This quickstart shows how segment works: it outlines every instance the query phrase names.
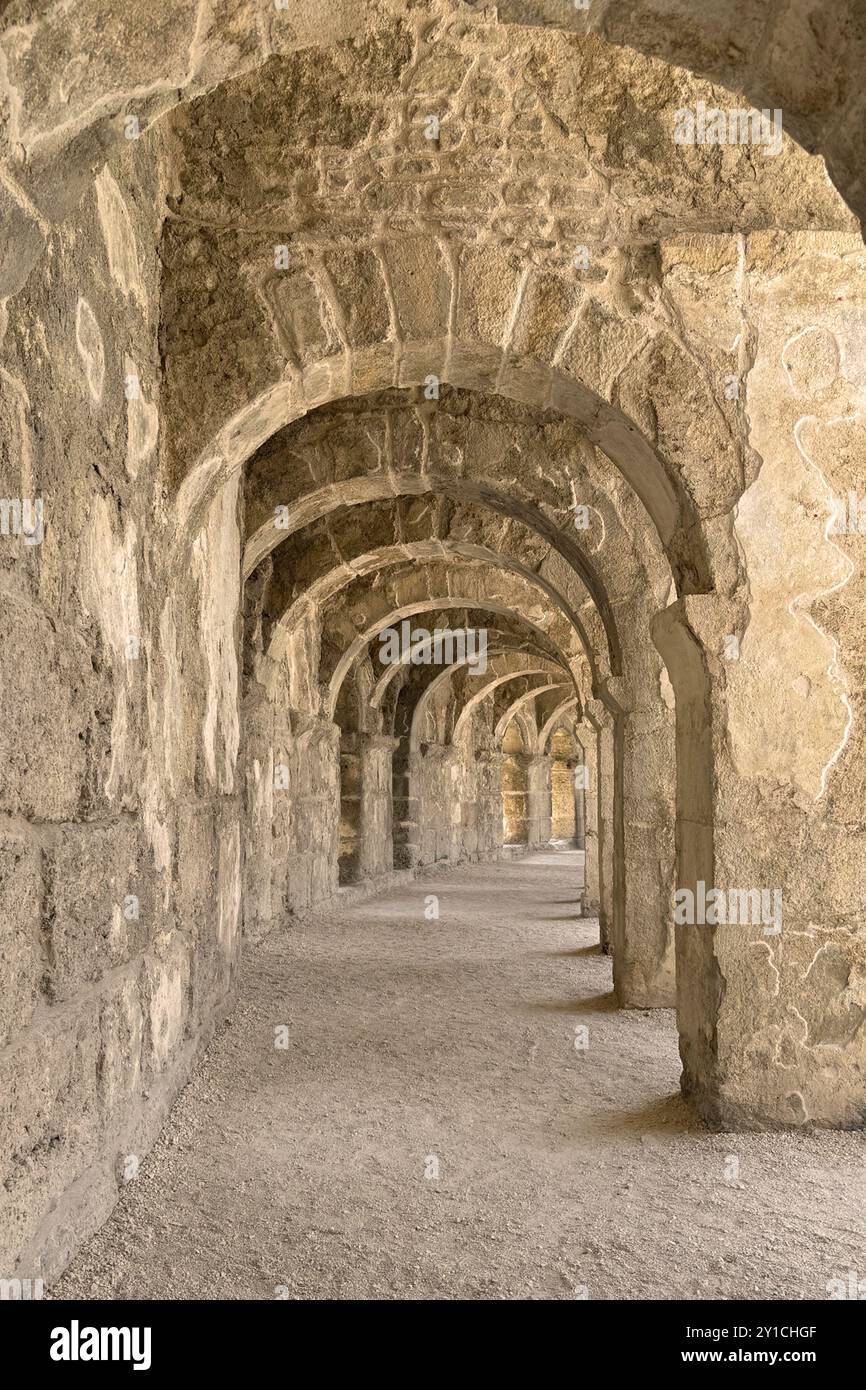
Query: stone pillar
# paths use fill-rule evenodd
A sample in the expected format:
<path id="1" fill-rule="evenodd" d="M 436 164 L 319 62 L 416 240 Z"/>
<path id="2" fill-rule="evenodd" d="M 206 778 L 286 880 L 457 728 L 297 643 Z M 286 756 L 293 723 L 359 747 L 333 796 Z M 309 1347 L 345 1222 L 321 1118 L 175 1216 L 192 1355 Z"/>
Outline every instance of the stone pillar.
<path id="1" fill-rule="evenodd" d="M 674 1007 L 676 1002 L 675 939 L 672 911 L 676 862 L 675 831 L 675 734 L 673 714 L 658 699 L 648 705 L 636 704 L 623 719 L 622 817 L 624 850 L 627 873 L 625 884 L 624 943 L 617 983 L 623 1005 L 640 1007 Z"/>
<path id="2" fill-rule="evenodd" d="M 280 824 L 288 842 L 286 866 L 285 906 L 290 911 L 305 908 L 333 896 L 337 892 L 340 831 L 340 728 L 328 720 L 311 720 L 302 728 L 299 722 L 288 748 L 288 781 L 285 790 L 278 790 L 283 784 L 277 776 L 273 799 L 276 826 Z"/>
<path id="3" fill-rule="evenodd" d="M 341 736 L 340 757 L 340 828 L 339 883 L 344 884 L 357 882 L 361 875 L 360 860 L 362 800 L 362 774 L 359 736 L 355 732 Z"/>
<path id="4" fill-rule="evenodd" d="M 578 763 L 573 767 L 569 767 L 572 777 L 574 801 L 574 844 L 577 849 L 586 851 L 586 769 L 583 763 Z"/>
<path id="5" fill-rule="evenodd" d="M 479 859 L 479 794 L 480 770 L 470 750 L 455 747 L 452 764 L 452 785 L 455 804 L 452 808 L 453 824 L 453 845 L 456 852 L 455 856 L 458 861 Z"/>
<path id="6" fill-rule="evenodd" d="M 582 911 L 584 916 L 600 918 L 601 910 L 600 827 L 600 791 L 598 767 L 598 753 L 599 731 L 587 720 L 580 731 L 579 736 L 584 752 L 584 766 L 585 846 L 584 886 L 582 898 Z"/>
<path id="7" fill-rule="evenodd" d="M 418 861 L 418 810 L 417 793 L 413 794 L 415 786 L 412 769 L 412 760 L 419 755 L 409 753 L 409 737 L 405 736 L 396 741 L 392 755 L 392 825 L 393 865 L 395 869 L 413 868 Z"/>
<path id="8" fill-rule="evenodd" d="M 527 843 L 530 848 L 537 848 L 548 844 L 551 837 L 551 804 L 550 759 L 543 755 L 517 755 L 525 759 L 527 798 Z"/>
<path id="9" fill-rule="evenodd" d="M 528 844 L 528 790 L 527 785 L 528 763 L 528 755 L 521 753 L 508 753 L 503 755 L 501 767 L 502 782 L 503 828 L 502 842 L 506 844 Z"/>
<path id="10" fill-rule="evenodd" d="M 361 735 L 360 752 L 361 781 L 360 840 L 358 859 L 359 876 L 363 879 L 374 878 L 390 871 L 393 867 L 392 812 L 393 782 L 392 760 L 399 741 L 387 735 L 375 733 Z"/>
<path id="11" fill-rule="evenodd" d="M 676 998 L 674 933 L 671 912 L 675 857 L 673 785 L 674 747 L 672 715 L 658 695 L 634 699 L 630 685 L 618 678 L 602 693 L 608 721 L 601 722 L 602 736 L 600 783 L 604 802 L 599 816 L 602 829 L 602 941 L 606 931 L 613 957 L 615 994 L 620 1007 L 674 1007 Z M 655 657 L 654 681 L 636 682 L 640 690 L 659 691 L 660 665 Z M 607 819 L 612 820 L 612 844 L 606 840 Z M 608 854 L 610 858 L 611 888 L 607 886 Z M 607 768 L 612 774 L 608 785 Z"/>
<path id="12" fill-rule="evenodd" d="M 401 774 L 399 844 L 399 867 L 413 867 L 451 859 L 454 796 L 451 772 L 453 750 L 450 745 L 424 744 L 421 749 L 412 751 Z"/>
<path id="13" fill-rule="evenodd" d="M 273 928 L 276 911 L 282 910 L 282 900 L 278 897 L 276 910 L 272 891 L 274 760 L 273 756 L 274 706 L 259 683 L 253 682 L 243 704 L 243 759 L 245 779 L 244 855 L 243 932 L 248 940 L 256 942 Z"/>
<path id="14" fill-rule="evenodd" d="M 823 769 L 807 765 L 815 733 L 804 712 L 801 738 L 793 722 L 798 718 L 797 693 L 777 680 L 762 692 L 745 661 L 761 662 L 760 629 L 750 656 L 747 627 L 742 657 L 725 658 L 726 645 L 744 626 L 743 614 L 714 595 L 691 596 L 657 615 L 652 634 L 666 661 L 677 697 L 677 928 L 678 1015 L 683 1089 L 710 1124 L 734 1128 L 787 1127 L 813 1123 L 851 1127 L 861 1125 L 866 1111 L 866 990 L 861 937 L 846 922 L 838 928 L 833 921 L 842 893 L 856 894 L 863 881 L 863 848 L 848 860 L 839 824 L 828 825 L 821 793 Z M 816 879 L 813 843 L 817 838 L 825 857 L 825 879 Z M 750 621 L 759 624 L 754 590 Z M 780 734 L 773 744 L 766 734 L 776 726 Z"/>
<path id="15" fill-rule="evenodd" d="M 612 953 L 615 911 L 614 892 L 614 869 L 615 825 L 614 808 L 615 750 L 614 733 L 610 713 L 596 700 L 587 703 L 585 710 L 587 719 L 595 734 L 596 758 L 596 797 L 598 885 L 598 912 L 601 949 L 608 954 Z"/>
<path id="16" fill-rule="evenodd" d="M 503 817 L 502 768 L 505 755 L 498 751 L 479 750 L 475 755 L 473 765 L 476 781 L 476 809 L 477 853 L 479 859 L 495 859 L 501 854 L 503 841 Z"/>

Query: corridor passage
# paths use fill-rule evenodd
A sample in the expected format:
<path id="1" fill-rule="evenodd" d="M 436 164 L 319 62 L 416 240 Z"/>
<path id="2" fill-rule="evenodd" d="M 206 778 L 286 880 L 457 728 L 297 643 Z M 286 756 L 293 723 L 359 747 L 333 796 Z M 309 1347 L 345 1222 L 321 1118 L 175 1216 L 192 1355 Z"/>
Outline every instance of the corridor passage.
<path id="1" fill-rule="evenodd" d="M 238 1010 L 210 1047 L 107 1224 L 84 1245 L 50 1295 L 73 1298 L 462 1298 L 466 1299 L 827 1298 L 827 1281 L 866 1275 L 863 1133 L 710 1134 L 680 1099 L 676 1028 L 672 1012 L 613 1009 L 609 961 L 596 945 L 598 924 L 578 917 L 579 854 L 552 850 L 500 863 L 437 871 L 375 900 L 293 924 L 244 953 Z"/>

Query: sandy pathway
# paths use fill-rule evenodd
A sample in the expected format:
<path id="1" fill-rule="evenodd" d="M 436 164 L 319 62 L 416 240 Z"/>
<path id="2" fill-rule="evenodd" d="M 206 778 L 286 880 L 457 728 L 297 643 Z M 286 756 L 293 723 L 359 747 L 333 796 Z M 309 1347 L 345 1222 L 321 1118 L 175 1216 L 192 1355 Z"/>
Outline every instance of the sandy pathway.
<path id="1" fill-rule="evenodd" d="M 593 944 L 597 925 L 575 917 L 575 856 L 549 853 L 511 862 L 440 873 L 340 914 L 315 917 L 245 956 L 239 1009 L 206 1055 L 173 1111 L 163 1135 L 106 1225 L 81 1252 L 53 1291 L 55 1297 L 273 1298 L 279 1296 L 314 1298 L 825 1298 L 828 1278 L 866 1275 L 866 1137 L 859 1134 L 713 1136 L 692 1120 L 678 1096 L 679 1061 L 672 1013 L 615 1012 L 610 1001 L 610 963 Z M 440 920 L 424 920 L 424 900 L 439 895 Z M 275 1027 L 288 1027 L 288 1050 L 275 1048 Z M 575 1049 L 575 1028 L 588 1027 L 588 1048 Z"/>

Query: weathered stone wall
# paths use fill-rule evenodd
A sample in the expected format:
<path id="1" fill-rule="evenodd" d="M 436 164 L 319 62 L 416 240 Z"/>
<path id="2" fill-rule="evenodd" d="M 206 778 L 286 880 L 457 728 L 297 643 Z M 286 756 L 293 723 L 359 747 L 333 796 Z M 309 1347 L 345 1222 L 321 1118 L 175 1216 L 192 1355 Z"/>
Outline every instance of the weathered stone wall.
<path id="1" fill-rule="evenodd" d="M 709 1114 L 733 1124 L 758 1123 L 770 1110 L 786 1123 L 862 1123 L 866 1108 L 866 1059 L 863 1052 L 866 988 L 860 907 L 866 862 L 861 816 L 864 758 L 862 605 L 864 532 L 851 516 L 850 493 L 858 506 L 866 462 L 863 249 L 859 239 L 800 235 L 787 239 L 770 233 L 750 238 L 746 253 L 749 313 L 757 325 L 754 355 L 748 379 L 751 444 L 762 463 L 736 508 L 736 531 L 750 585 L 729 608 L 703 600 L 687 604 L 691 626 L 711 655 L 716 878 L 730 887 L 757 886 L 782 894 L 782 931 L 767 935 L 762 927 L 722 926 L 708 932 L 716 980 L 725 983 L 714 1045 L 724 1062 L 711 1064 L 723 1099 L 703 1099 Z"/>
<path id="2" fill-rule="evenodd" d="M 43 499 L 44 533 L 39 544 L 9 535 L 0 540 L 3 640 L 2 790 L 0 794 L 0 931 L 5 935 L 0 1089 L 3 1099 L 0 1269 L 30 1275 L 54 1273 L 84 1234 L 105 1218 L 123 1181 L 133 1176 L 198 1050 L 231 1000 L 240 918 L 240 806 L 234 771 L 238 734 L 237 645 L 239 535 L 236 487 L 213 503 L 183 571 L 172 572 L 159 469 L 159 167 L 134 146 L 98 177 L 75 217 L 54 233 L 22 296 L 7 304 L 0 399 L 3 424 L 0 490 L 6 498 Z"/>

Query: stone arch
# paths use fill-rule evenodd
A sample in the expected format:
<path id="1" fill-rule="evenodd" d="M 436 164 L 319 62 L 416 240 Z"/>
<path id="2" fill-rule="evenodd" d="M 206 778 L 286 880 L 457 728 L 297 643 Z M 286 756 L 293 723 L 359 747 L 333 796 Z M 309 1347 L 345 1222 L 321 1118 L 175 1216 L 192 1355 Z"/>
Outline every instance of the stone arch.
<path id="1" fill-rule="evenodd" d="M 640 901 L 645 902 L 645 914 L 651 917 L 656 908 L 651 904 L 656 901 L 650 897 L 643 891 L 639 891 L 635 896 Z M 630 975 L 627 970 L 621 970 L 619 977 L 619 987 L 624 993 L 624 997 L 628 997 L 630 993 L 630 985 L 628 982 Z M 654 999 L 652 992 L 648 992 L 644 983 L 645 976 L 642 974 L 638 988 L 639 992 L 638 997 L 644 999 L 649 998 Z M 620 708 L 617 698 L 609 684 L 607 686 L 605 698 L 612 702 L 612 708 Z M 350 649 L 346 669 L 352 664 L 354 657 L 354 653 L 360 653 L 360 646 L 364 646 L 354 639 L 354 647 Z M 620 882 L 619 893 L 617 900 L 620 904 L 618 909 L 620 922 L 624 922 L 624 908 L 621 906 L 623 890 Z M 623 959 L 624 945 L 620 934 L 620 960 Z M 621 856 L 623 856 L 623 848 L 621 848 L 621 834 L 620 841 L 619 861 L 621 866 Z M 635 742 L 639 742 L 637 730 L 635 730 Z M 348 574 L 353 573 L 352 569 L 348 569 Z M 620 866 L 620 879 L 623 871 Z M 404 553 L 406 552 L 398 552 L 398 557 Z M 619 794 L 617 794 L 617 802 L 619 802 Z M 626 699 L 626 705 L 628 705 L 628 699 Z M 616 815 L 621 815 L 618 811 Z M 619 697 L 621 700 L 621 691 Z"/>
<path id="2" fill-rule="evenodd" d="M 583 621 L 552 584 L 520 562 L 482 547 L 451 542 L 430 544 L 418 542 L 372 552 L 353 561 L 352 566 L 342 569 L 336 568 L 320 581 L 312 586 L 283 614 L 275 628 L 266 655 L 270 664 L 281 660 L 290 633 L 311 607 L 331 601 L 346 587 L 365 574 L 374 574 L 388 568 L 403 565 L 409 560 L 424 562 L 452 559 L 485 564 L 492 569 L 501 569 L 516 576 L 549 598 L 576 634 L 590 670 L 593 686 L 599 683 L 596 653 Z"/>
<path id="3" fill-rule="evenodd" d="M 316 363 L 299 382 L 292 379 L 274 384 L 227 422 L 200 454 L 178 491 L 178 544 L 183 551 L 190 535 L 196 534 L 214 497 L 274 433 L 313 410 L 339 399 L 395 388 L 422 387 L 431 375 L 441 383 L 467 390 L 492 391 L 541 411 L 556 411 L 580 425 L 588 441 L 598 447 L 615 465 L 643 503 L 654 524 L 679 588 L 685 593 L 707 591 L 712 587 L 711 568 L 701 526 L 691 497 L 631 419 L 580 382 L 541 362 L 507 362 L 502 346 L 445 337 L 412 344 L 401 358 L 391 340 Z M 575 545 L 571 557 L 583 571 L 585 563 Z M 266 554 L 266 535 L 257 542 Z M 260 556 L 252 551 L 249 562 L 252 566 Z M 535 524 L 550 526 L 536 515 Z M 483 500 L 496 501 L 485 492 Z"/>
<path id="4" fill-rule="evenodd" d="M 670 8 L 653 0 L 635 6 L 627 0 L 616 0 L 602 10 L 574 8 L 567 0 L 503 0 L 497 12 L 504 24 L 551 26 L 579 34 L 598 34 L 611 44 L 622 45 L 709 79 L 729 97 L 743 93 L 756 108 L 785 107 L 785 128 L 806 151 L 819 151 L 826 159 L 829 177 L 861 220 L 866 216 L 866 199 L 853 163 L 853 129 L 859 111 L 855 87 L 843 81 L 838 89 L 828 78 L 828 71 L 862 68 L 866 47 L 866 34 L 853 6 L 835 12 L 828 30 L 817 35 L 808 10 L 793 12 L 781 5 L 766 6 L 755 0 L 747 6 L 728 0 L 716 7 L 712 15 L 678 10 L 672 24 Z"/>
<path id="5" fill-rule="evenodd" d="M 575 732 L 576 711 L 573 705 L 569 711 L 560 711 L 557 724 L 550 734 L 547 746 L 539 743 L 549 762 L 551 809 L 551 838 L 553 842 L 566 841 L 585 854 L 586 846 L 586 770 L 585 751 Z M 587 879 L 584 873 L 584 888 Z"/>
<path id="6" fill-rule="evenodd" d="M 392 682 L 401 674 L 401 667 L 405 669 L 410 664 L 411 656 L 407 653 L 400 661 L 386 668 L 378 678 L 370 699 L 371 708 L 379 709 Z M 431 693 L 431 687 L 440 681 L 444 682 L 453 672 L 470 663 L 475 659 L 470 655 L 463 655 L 451 663 L 446 670 L 435 676 L 420 698 L 427 698 Z M 494 636 L 493 645 L 488 647 L 488 656 L 496 656 L 502 654 L 513 645 L 505 641 L 505 634 L 497 632 Z M 546 655 L 540 646 L 535 645 L 532 649 L 536 658 Z M 518 650 L 524 651 L 528 650 L 528 644 L 524 643 Z"/>
<path id="7" fill-rule="evenodd" d="M 547 752 L 549 742 L 552 735 L 559 726 L 564 716 L 573 711 L 578 723 L 581 717 L 580 704 L 578 697 L 568 697 L 559 704 L 546 720 L 539 733 L 539 751 L 543 753 Z"/>
<path id="8" fill-rule="evenodd" d="M 106 71 L 84 61 L 92 49 L 93 15 L 85 9 L 61 47 L 67 60 L 60 76 L 56 75 L 58 37 L 53 16 L 28 26 L 24 45 L 12 11 L 2 41 L 13 103 L 10 147 L 25 153 L 24 165 L 8 160 L 5 178 L 13 195 L 19 254 L 0 286 L 2 295 L 16 293 L 41 254 L 51 225 L 71 213 L 98 167 L 129 138 L 128 113 L 153 140 L 166 114 L 257 72 L 277 54 L 303 74 L 324 70 L 341 86 L 346 83 L 344 49 L 357 38 L 355 16 L 336 5 L 323 33 L 319 15 L 312 25 L 296 11 L 289 25 L 279 11 L 251 25 L 237 0 L 216 25 L 204 26 L 193 7 L 176 6 L 169 17 L 171 70 L 160 47 L 149 47 L 142 34 L 118 34 L 118 48 Z M 731 0 L 713 17 L 691 13 L 673 26 L 660 0 L 647 0 L 637 9 L 626 0 L 615 0 L 600 13 L 576 11 L 564 0 L 504 0 L 497 10 L 496 25 L 541 26 L 571 32 L 598 57 L 622 47 L 653 62 L 708 78 L 731 97 L 744 93 L 757 107 L 784 105 L 791 134 L 805 149 L 823 152 L 832 180 L 861 218 L 866 210 L 862 193 L 856 82 L 831 83 L 827 75 L 837 65 L 848 75 L 862 68 L 866 44 L 853 7 L 843 8 L 819 34 L 806 12 L 768 11 L 755 0 L 745 9 Z M 414 75 L 456 18 L 472 42 L 473 24 L 484 33 L 487 16 L 472 16 L 469 2 L 442 14 L 429 32 L 412 40 L 392 11 L 369 21 L 371 39 L 379 26 L 401 36 L 408 72 Z M 153 25 L 152 37 L 163 42 L 164 25 Z M 584 54 L 570 50 L 579 66 Z"/>
<path id="9" fill-rule="evenodd" d="M 554 663 L 542 656 L 527 654 L 502 652 L 493 654 L 494 659 L 489 664 L 492 669 L 482 691 L 475 692 L 473 699 L 477 696 L 483 699 L 495 687 L 493 682 L 500 682 L 525 674 L 539 674 L 555 668 Z M 421 740 L 421 731 L 426 709 L 441 687 L 449 684 L 456 672 L 468 664 L 468 660 L 462 660 L 452 664 L 429 683 L 414 707 L 409 739 L 410 749 L 417 750 Z M 463 714 L 468 710 L 468 704 L 460 708 L 452 736 L 452 742 L 457 742 L 466 727 L 466 722 L 461 722 Z M 561 669 L 563 676 L 569 675 L 567 667 L 563 665 Z"/>
<path id="10" fill-rule="evenodd" d="M 502 738 L 503 751 L 508 741 L 508 735 L 512 726 L 517 731 L 520 741 L 520 751 L 532 755 L 536 750 L 537 732 L 533 724 L 530 711 L 524 703 L 515 712 L 509 728 L 504 731 Z"/>
<path id="11" fill-rule="evenodd" d="M 315 624 L 298 636 L 287 699 L 268 703 L 255 678 L 262 573 L 251 572 L 242 610 L 240 554 L 256 443 L 323 404 L 382 390 L 462 390 L 575 422 L 574 439 L 612 459 L 609 522 L 627 491 L 648 509 L 675 578 L 652 627 L 665 670 L 640 648 L 637 670 L 578 684 L 605 791 L 600 906 L 610 925 L 620 1001 L 649 1003 L 666 943 L 629 963 L 625 931 L 642 905 L 622 875 L 625 858 L 655 877 L 653 905 L 666 902 L 655 835 L 639 833 L 662 758 L 641 760 L 676 703 L 678 885 L 779 883 L 785 887 L 785 937 L 715 930 L 679 934 L 684 1087 L 715 1124 L 860 1124 L 863 1116 L 863 987 L 857 917 L 862 752 L 857 536 L 829 538 L 819 514 L 827 492 L 842 495 L 857 477 L 861 242 L 818 171 L 786 145 L 779 161 L 680 158 L 686 197 L 655 196 L 672 169 L 657 138 L 661 116 L 704 91 L 682 72 L 625 57 L 589 130 L 580 73 L 615 61 L 602 40 L 540 39 L 533 53 L 539 110 L 505 61 L 480 120 L 435 152 L 412 143 L 411 121 L 442 57 L 427 39 L 484 39 L 476 71 L 530 41 L 492 16 L 448 9 L 420 39 L 392 9 L 369 10 L 363 36 L 329 13 L 276 38 L 235 8 L 179 5 L 134 19 L 140 42 L 96 45 L 93 5 L 32 7 L 15 0 L 2 16 L 9 161 L 0 178 L 0 316 L 9 493 L 45 494 L 52 512 L 43 540 L 4 570 L 6 640 L 8 687 L 3 805 L 19 902 L 28 908 L 3 1034 L 46 1078 L 44 1108 L 12 1088 L 10 1110 L 32 1140 L 33 1171 L 16 1188 L 16 1256 L 62 1262 L 69 1245 L 114 1200 L 113 1160 L 130 1133 L 151 1134 L 234 995 L 240 940 L 325 900 L 336 886 L 308 827 L 331 853 L 336 836 L 338 729 L 306 695 L 318 674 Z M 850 7 L 812 24 L 813 9 L 740 0 L 673 27 L 660 0 L 591 8 L 607 34 L 741 82 L 759 101 L 768 75 L 812 143 L 849 171 L 851 200 L 862 204 L 862 24 Z M 557 466 L 533 469 L 528 499 L 558 536 L 573 501 Z M 282 104 L 306 148 L 282 164 L 279 133 L 249 150 L 230 122 L 239 105 L 259 136 L 275 106 Z M 199 145 L 190 102 L 176 125 L 156 120 L 183 96 L 217 89 L 227 121 Z M 659 583 L 656 555 L 641 569 L 643 536 L 612 609 L 621 633 L 628 603 Z M 299 52 L 252 93 L 226 81 L 283 46 Z M 256 885 L 242 839 L 251 826 L 276 874 Z M 127 117 L 156 128 L 104 165 Z M 374 676 L 368 643 L 350 669 L 359 700 Z M 807 658 L 789 672 L 787 635 L 802 619 Z M 170 50 L 167 70 L 149 67 L 150 26 Z M 99 1134 L 78 1132 L 68 1115 L 100 1111 Z M 134 925 L 116 915 L 128 889 L 144 909 Z M 834 91 L 820 72 L 828 50 L 845 78 Z M 411 162 L 437 170 L 417 200 Z M 507 154 L 500 183 L 487 179 L 491 148 Z M 629 78 L 636 74 L 646 121 L 633 120 Z M 588 239 L 588 275 L 574 263 L 575 237 Z M 743 387 L 739 406 L 721 392 L 726 371 Z M 361 66 L 371 81 L 362 102 L 349 79 Z M 287 274 L 274 265 L 274 239 L 286 239 Z M 557 626 L 570 669 L 583 658 Z M 813 710 L 833 710 L 817 736 Z M 780 541 L 766 556 L 769 519 Z"/>
<path id="12" fill-rule="evenodd" d="M 510 721 L 519 711 L 530 703 L 535 701 L 538 695 L 546 691 L 552 692 L 569 688 L 566 683 L 561 682 L 557 685 L 546 684 L 525 692 L 517 697 L 499 719 L 495 731 L 495 735 L 500 738 L 504 736 L 505 729 Z M 537 732 L 533 751 L 541 751 Z"/>
<path id="13" fill-rule="evenodd" d="M 385 627 L 394 626 L 404 619 L 429 610 L 432 602 L 427 598 L 392 610 L 358 635 L 341 657 L 329 682 L 327 705 L 329 713 L 335 706 L 341 684 L 346 674 L 362 651 Z M 438 596 L 433 601 L 434 609 L 477 607 L 477 601 L 470 595 L 464 594 L 460 596 Z M 491 600 L 484 605 L 491 611 L 508 615 L 508 606 Z"/>
<path id="14" fill-rule="evenodd" d="M 483 686 L 473 693 L 462 706 L 454 726 L 453 742 L 458 743 L 482 702 L 489 698 L 498 688 L 519 679 L 527 679 L 531 677 L 545 678 L 543 683 L 533 689 L 550 689 L 555 684 L 561 684 L 556 672 L 552 671 L 547 663 L 534 662 L 529 658 L 525 664 L 513 664 L 508 668 L 493 673 Z M 504 728 L 495 727 L 494 736 L 497 741 L 501 741 Z M 528 696 L 524 696 L 522 700 L 515 702 L 515 709 L 521 705 Z"/>

